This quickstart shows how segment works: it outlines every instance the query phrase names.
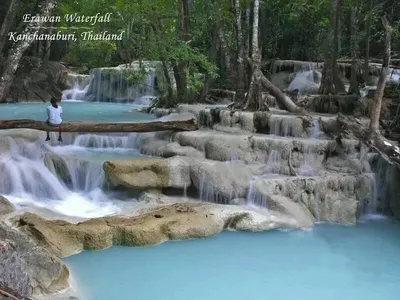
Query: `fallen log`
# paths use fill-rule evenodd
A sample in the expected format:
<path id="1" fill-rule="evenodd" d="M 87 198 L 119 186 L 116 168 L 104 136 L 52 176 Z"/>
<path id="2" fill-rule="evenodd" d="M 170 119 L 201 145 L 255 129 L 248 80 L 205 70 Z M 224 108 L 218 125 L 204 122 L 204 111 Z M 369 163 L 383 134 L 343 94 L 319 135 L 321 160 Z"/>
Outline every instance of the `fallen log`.
<path id="1" fill-rule="evenodd" d="M 346 116 L 340 113 L 339 112 L 337 119 L 338 122 L 344 132 L 349 135 L 354 137 L 381 155 L 389 164 L 394 165 L 400 168 L 400 149 L 396 143 L 397 142 L 390 141 L 386 139 L 380 134 L 371 134 L 369 127 L 364 124 L 359 120 L 352 116 Z"/>
<path id="2" fill-rule="evenodd" d="M 20 128 L 33 129 L 45 131 L 57 132 L 61 130 L 61 132 L 86 132 L 95 133 L 130 132 L 145 132 L 168 131 L 193 131 L 199 129 L 195 119 L 175 121 L 168 121 L 162 122 L 158 121 L 154 122 L 134 123 L 64 123 L 59 126 L 50 126 L 44 122 L 26 119 L 22 119 L 20 120 L 4 120 L 0 121 L 0 129 L 11 129 Z"/>

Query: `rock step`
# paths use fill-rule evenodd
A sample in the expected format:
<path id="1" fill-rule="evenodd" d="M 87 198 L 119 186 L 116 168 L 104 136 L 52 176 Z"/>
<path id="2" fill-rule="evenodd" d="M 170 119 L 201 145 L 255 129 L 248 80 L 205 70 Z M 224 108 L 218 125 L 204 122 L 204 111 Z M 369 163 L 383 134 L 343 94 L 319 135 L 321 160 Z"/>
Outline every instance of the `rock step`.
<path id="1" fill-rule="evenodd" d="M 355 140 L 342 139 L 340 146 L 335 140 L 329 140 L 298 138 L 290 137 L 283 138 L 269 135 L 243 133 L 239 134 L 233 134 L 208 130 L 201 130 L 193 132 L 150 134 L 142 134 L 136 143 L 143 154 L 156 155 L 167 157 L 178 155 L 209 159 L 220 161 L 242 160 L 246 163 L 261 163 L 265 164 L 277 162 L 281 160 L 291 161 L 293 167 L 298 168 L 307 161 L 314 160 L 320 163 L 331 157 L 349 155 L 356 156 L 359 151 L 359 142 Z"/>
<path id="2" fill-rule="evenodd" d="M 270 134 L 279 136 L 306 137 L 319 137 L 324 136 L 327 132 L 331 132 L 333 127 L 338 126 L 335 115 L 323 114 L 311 114 L 311 118 L 299 115 L 295 115 L 283 110 L 273 109 L 264 112 L 260 111 L 256 112 L 237 111 L 233 111 L 223 107 L 215 106 L 211 107 L 203 105 L 181 105 L 177 108 L 179 113 L 192 113 L 197 117 L 199 126 L 206 127 L 219 131 L 232 132 L 236 133 L 242 131 L 256 133 Z"/>
<path id="3" fill-rule="evenodd" d="M 200 200 L 210 202 L 228 204 L 233 202 L 238 203 L 233 199 L 247 199 L 243 202 L 249 202 L 256 205 L 269 207 L 268 200 L 270 196 L 278 196 L 287 197 L 297 203 L 302 203 L 318 220 L 334 223 L 349 224 L 355 222 L 358 202 L 361 208 L 367 201 L 371 200 L 372 194 L 373 178 L 367 174 L 351 174 L 322 171 L 318 177 L 304 177 L 277 175 L 264 175 L 263 165 L 249 165 L 239 161 L 227 163 L 208 160 L 184 157 L 174 157 L 169 159 L 155 158 L 141 158 L 124 161 L 116 161 L 106 162 L 104 166 L 107 177 L 112 184 L 134 189 L 165 188 L 185 189 L 191 186 L 196 189 Z"/>
<path id="4" fill-rule="evenodd" d="M 345 225 L 355 224 L 358 212 L 361 212 L 369 202 L 373 201 L 373 194 L 374 178 L 369 174 L 365 174 L 353 175 L 328 172 L 318 177 L 285 177 L 281 176 L 273 178 L 268 178 L 258 177 L 254 178 L 250 185 L 247 200 L 248 202 L 258 206 L 263 206 L 273 210 L 275 196 L 283 196 L 291 199 L 295 202 L 304 205 L 313 215 L 317 221 L 322 221 L 332 223 L 347 224 Z"/>

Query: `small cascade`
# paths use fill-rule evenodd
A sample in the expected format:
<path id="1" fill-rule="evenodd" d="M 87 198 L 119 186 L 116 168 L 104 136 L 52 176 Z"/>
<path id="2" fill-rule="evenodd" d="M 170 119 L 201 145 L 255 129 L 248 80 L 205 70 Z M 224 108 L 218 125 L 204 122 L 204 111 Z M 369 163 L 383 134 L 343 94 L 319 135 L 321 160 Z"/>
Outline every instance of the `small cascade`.
<path id="1" fill-rule="evenodd" d="M 269 120 L 268 118 L 268 123 L 270 130 L 270 134 L 278 136 L 287 137 L 289 136 L 294 137 L 301 137 L 301 133 L 296 131 L 294 127 L 294 123 L 293 123 L 295 119 L 290 116 L 276 115 L 270 115 Z"/>
<path id="2" fill-rule="evenodd" d="M 279 174 L 283 173 L 281 171 L 283 167 L 287 165 L 286 161 L 283 160 L 281 156 L 281 153 L 277 150 L 271 150 L 268 156 L 268 160 L 266 166 L 265 173 L 268 174 Z"/>
<path id="3" fill-rule="evenodd" d="M 320 201 L 320 195 L 318 191 L 315 192 L 314 203 L 314 211 L 315 209 L 314 215 L 317 224 L 321 222 L 319 207 L 319 204 L 318 204 Z"/>
<path id="4" fill-rule="evenodd" d="M 73 143 L 74 146 L 89 148 L 136 148 L 137 143 L 138 135 L 133 133 L 133 134 L 117 136 L 119 135 L 108 135 L 90 134 L 78 135 Z"/>
<path id="5" fill-rule="evenodd" d="M 365 213 L 368 215 L 372 215 L 377 214 L 378 210 L 378 190 L 377 186 L 376 177 L 374 173 L 372 172 L 370 173 L 366 173 L 367 176 L 370 182 L 371 192 L 371 196 L 365 209 Z"/>
<path id="6" fill-rule="evenodd" d="M 254 178 L 250 181 L 250 185 L 248 191 L 247 198 L 246 196 L 247 203 L 249 206 L 262 207 L 267 208 L 268 206 L 268 197 L 259 193 L 256 188 L 255 185 L 256 179 Z"/>
<path id="7" fill-rule="evenodd" d="M 208 180 L 204 177 L 203 177 L 200 183 L 199 192 L 199 198 L 201 201 L 219 204 L 230 204 L 231 200 L 234 198 L 232 194 L 228 197 L 225 196 L 220 194 Z"/>
<path id="8" fill-rule="evenodd" d="M 63 101 L 83 101 L 86 99 L 86 95 L 89 89 L 89 84 L 87 84 L 83 87 L 78 83 L 80 82 L 75 82 L 72 89 L 64 90 L 62 93 L 62 97 Z"/>
<path id="9" fill-rule="evenodd" d="M 318 157 L 318 154 L 313 152 L 311 145 L 310 147 L 306 147 L 303 152 L 303 160 L 301 165 L 299 169 L 299 175 L 302 176 L 313 177 L 318 175 L 318 171 L 322 168 L 321 163 Z"/>
<path id="10" fill-rule="evenodd" d="M 288 91 L 293 91 L 297 90 L 300 94 L 314 94 L 318 91 L 320 84 L 318 79 L 320 75 L 317 71 L 313 70 L 308 70 L 310 71 L 301 71 L 297 73 L 296 74 L 294 78 L 291 82 L 288 87 Z"/>
<path id="11" fill-rule="evenodd" d="M 71 184 L 71 188 L 76 191 L 89 192 L 94 190 L 99 189 L 104 185 L 105 181 L 105 177 L 103 168 L 101 164 L 78 160 L 76 159 L 64 159 L 67 166 L 70 177 Z"/>
<path id="12" fill-rule="evenodd" d="M 316 120 L 314 120 L 312 124 L 313 124 L 313 127 L 310 138 L 311 137 L 313 139 L 319 139 L 324 136 L 324 132 L 320 130 L 320 122 L 317 118 Z"/>

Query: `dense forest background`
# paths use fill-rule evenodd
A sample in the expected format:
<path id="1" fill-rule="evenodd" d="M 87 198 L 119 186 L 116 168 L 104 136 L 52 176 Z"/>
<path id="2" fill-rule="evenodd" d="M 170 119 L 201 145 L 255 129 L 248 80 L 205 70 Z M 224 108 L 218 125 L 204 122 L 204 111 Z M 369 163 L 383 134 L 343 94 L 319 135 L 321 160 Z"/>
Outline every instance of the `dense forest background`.
<path id="1" fill-rule="evenodd" d="M 381 21 L 384 17 L 391 29 L 391 59 L 399 58 L 400 44 L 398 33 L 400 14 L 400 3 L 396 0 L 379 1 L 375 0 L 216 0 L 62 0 L 5 0 L 0 3 L 1 38 L 0 42 L 3 95 L 9 73 L 17 67 L 22 56 L 33 56 L 48 61 L 60 61 L 83 72 L 88 72 L 91 68 L 113 66 L 134 61 L 154 60 L 162 62 L 166 69 L 173 68 L 178 92 L 177 101 L 186 101 L 193 91 L 201 100 L 209 86 L 236 90 L 240 100 L 253 84 L 252 75 L 268 77 L 268 61 L 279 59 L 284 60 L 325 61 L 328 72 L 324 77 L 329 76 L 329 64 L 334 70 L 336 59 L 352 59 L 356 68 L 367 67 L 370 59 L 383 59 L 385 52 L 385 27 Z M 15 43 L 8 41 L 7 33 L 11 31 L 26 32 L 33 29 L 21 21 L 25 13 L 45 15 L 62 15 L 69 14 L 89 15 L 112 13 L 111 23 L 98 23 L 91 27 L 94 32 L 107 31 L 111 33 L 125 32 L 123 41 L 33 41 L 29 43 Z M 88 30 L 76 28 L 83 25 L 62 22 L 55 24 L 36 24 L 36 28 L 56 27 L 50 30 L 67 32 Z M 337 93 L 336 89 L 325 85 L 320 93 Z M 364 81 L 369 81 L 366 74 Z M 44 32 L 50 29 L 40 29 Z"/>

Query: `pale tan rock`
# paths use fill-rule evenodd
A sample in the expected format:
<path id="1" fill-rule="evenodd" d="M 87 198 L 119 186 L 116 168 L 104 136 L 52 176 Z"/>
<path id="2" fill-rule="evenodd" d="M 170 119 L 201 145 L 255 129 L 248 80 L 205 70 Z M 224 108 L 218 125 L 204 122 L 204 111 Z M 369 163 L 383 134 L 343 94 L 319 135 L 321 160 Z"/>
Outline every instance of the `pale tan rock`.
<path id="1" fill-rule="evenodd" d="M 0 196 L 0 217 L 4 215 L 10 214 L 11 213 L 15 211 L 15 206 L 6 198 L 2 196 Z"/>
<path id="2" fill-rule="evenodd" d="M 195 238 L 205 238 L 219 234 L 224 229 L 234 230 L 261 231 L 279 228 L 300 228 L 312 226 L 312 223 L 301 222 L 285 216 L 278 212 L 259 211 L 240 206 L 228 205 L 220 205 L 204 203 L 177 203 L 153 208 L 144 213 L 136 216 L 99 218 L 75 224 L 62 221 L 46 220 L 36 215 L 28 213 L 19 217 L 19 229 L 27 233 L 41 246 L 60 257 L 66 257 L 77 253 L 85 249 L 98 250 L 107 248 L 113 245 L 134 246 L 142 246 L 155 245 L 170 240 L 181 240 Z"/>

